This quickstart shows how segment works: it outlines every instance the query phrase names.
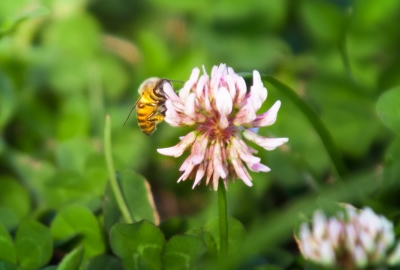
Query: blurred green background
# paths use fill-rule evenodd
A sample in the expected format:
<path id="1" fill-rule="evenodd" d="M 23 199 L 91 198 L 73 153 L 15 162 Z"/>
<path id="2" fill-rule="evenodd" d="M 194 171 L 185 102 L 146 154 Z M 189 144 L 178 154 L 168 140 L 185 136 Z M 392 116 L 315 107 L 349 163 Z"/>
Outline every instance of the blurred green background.
<path id="1" fill-rule="evenodd" d="M 151 138 L 142 134 L 137 125 L 134 113 L 123 128 L 123 124 L 138 95 L 137 88 L 144 79 L 154 76 L 186 81 L 194 67 L 204 66 L 209 73 L 213 65 L 225 63 L 237 72 L 259 71 L 273 76 L 289 86 L 315 111 L 330 132 L 348 170 L 344 179 L 339 180 L 320 138 L 304 115 L 278 88 L 267 84 L 269 96 L 260 112 L 265 112 L 278 98 L 283 103 L 274 126 L 259 130 L 260 134 L 271 137 L 289 137 L 289 143 L 276 151 L 268 152 L 257 148 L 262 161 L 273 170 L 269 173 L 252 174 L 255 184 L 251 189 L 239 181 L 228 186 L 229 213 L 241 221 L 250 233 L 248 243 L 261 254 L 277 243 L 285 244 L 283 250 L 297 252 L 291 240 L 292 226 L 301 212 L 317 206 L 317 196 L 346 201 L 359 206 L 368 205 L 395 220 L 398 216 L 399 169 L 389 164 L 398 164 L 400 145 L 397 136 L 381 123 L 375 108 L 378 97 L 385 91 L 400 84 L 400 34 L 398 23 L 400 4 L 399 0 L 298 0 L 186 1 L 148 0 L 14 0 L 0 2 L 0 221 L 7 229 L 14 229 L 22 219 L 31 217 L 48 223 L 53 213 L 70 204 L 81 204 L 89 208 L 100 217 L 102 200 L 107 180 L 102 141 L 105 115 L 111 115 L 114 162 L 117 170 L 132 169 L 144 175 L 150 183 L 163 226 L 172 234 L 185 231 L 216 216 L 216 193 L 204 186 L 191 190 L 191 181 L 175 184 L 180 175 L 178 168 L 186 156 L 176 159 L 159 155 L 155 149 L 174 145 L 188 130 L 172 128 L 163 122 Z"/>

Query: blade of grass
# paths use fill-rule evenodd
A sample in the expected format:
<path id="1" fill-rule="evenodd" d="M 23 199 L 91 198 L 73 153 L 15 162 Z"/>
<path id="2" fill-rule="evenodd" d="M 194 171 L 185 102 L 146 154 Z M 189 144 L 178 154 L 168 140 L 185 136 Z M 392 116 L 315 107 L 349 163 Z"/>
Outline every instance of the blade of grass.
<path id="1" fill-rule="evenodd" d="M 112 158 L 111 135 L 111 120 L 109 115 L 106 115 L 104 135 L 104 141 L 105 155 L 107 167 L 109 175 L 109 180 L 111 188 L 116 200 L 118 207 L 122 214 L 122 215 L 126 222 L 130 223 L 134 222 L 131 216 L 125 201 L 116 177 Z"/>
<path id="2" fill-rule="evenodd" d="M 341 155 L 330 133 L 315 112 L 310 108 L 308 104 L 299 97 L 294 90 L 289 87 L 271 76 L 261 75 L 263 82 L 274 86 L 293 102 L 297 107 L 306 117 L 313 127 L 319 136 L 330 158 L 336 172 L 340 179 L 341 178 L 346 175 L 347 171 L 346 167 L 344 163 Z"/>

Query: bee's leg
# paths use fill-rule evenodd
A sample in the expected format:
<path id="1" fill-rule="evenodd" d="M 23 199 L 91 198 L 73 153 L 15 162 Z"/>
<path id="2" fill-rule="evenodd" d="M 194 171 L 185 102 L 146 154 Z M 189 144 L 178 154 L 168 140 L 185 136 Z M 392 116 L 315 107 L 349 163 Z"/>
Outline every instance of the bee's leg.
<path id="1" fill-rule="evenodd" d="M 155 123 L 159 123 L 163 121 L 164 117 L 163 115 L 157 112 L 152 112 L 146 119 L 146 121 L 155 122 Z"/>

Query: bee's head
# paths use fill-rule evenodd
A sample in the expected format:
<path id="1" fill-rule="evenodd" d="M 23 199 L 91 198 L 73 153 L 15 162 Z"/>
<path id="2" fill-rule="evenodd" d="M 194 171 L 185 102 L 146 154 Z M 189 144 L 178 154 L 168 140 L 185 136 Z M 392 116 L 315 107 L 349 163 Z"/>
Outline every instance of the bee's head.
<path id="1" fill-rule="evenodd" d="M 140 95 L 145 91 L 149 89 L 154 89 L 159 82 L 160 80 L 160 78 L 155 77 L 151 77 L 142 82 L 142 83 L 139 87 L 138 91 Z"/>

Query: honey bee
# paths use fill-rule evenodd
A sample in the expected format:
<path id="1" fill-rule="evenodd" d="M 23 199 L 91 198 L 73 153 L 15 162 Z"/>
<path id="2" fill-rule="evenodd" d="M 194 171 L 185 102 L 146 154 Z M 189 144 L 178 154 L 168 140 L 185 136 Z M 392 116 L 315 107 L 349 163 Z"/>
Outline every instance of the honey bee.
<path id="1" fill-rule="evenodd" d="M 163 121 L 165 115 L 166 107 L 165 108 L 166 96 L 163 89 L 165 83 L 171 84 L 170 80 L 153 77 L 144 81 L 139 87 L 138 91 L 140 96 L 132 108 L 124 124 L 124 126 L 129 117 L 132 111 L 136 108 L 137 114 L 137 121 L 140 128 L 143 133 L 149 136 L 155 131 L 156 125 Z"/>

